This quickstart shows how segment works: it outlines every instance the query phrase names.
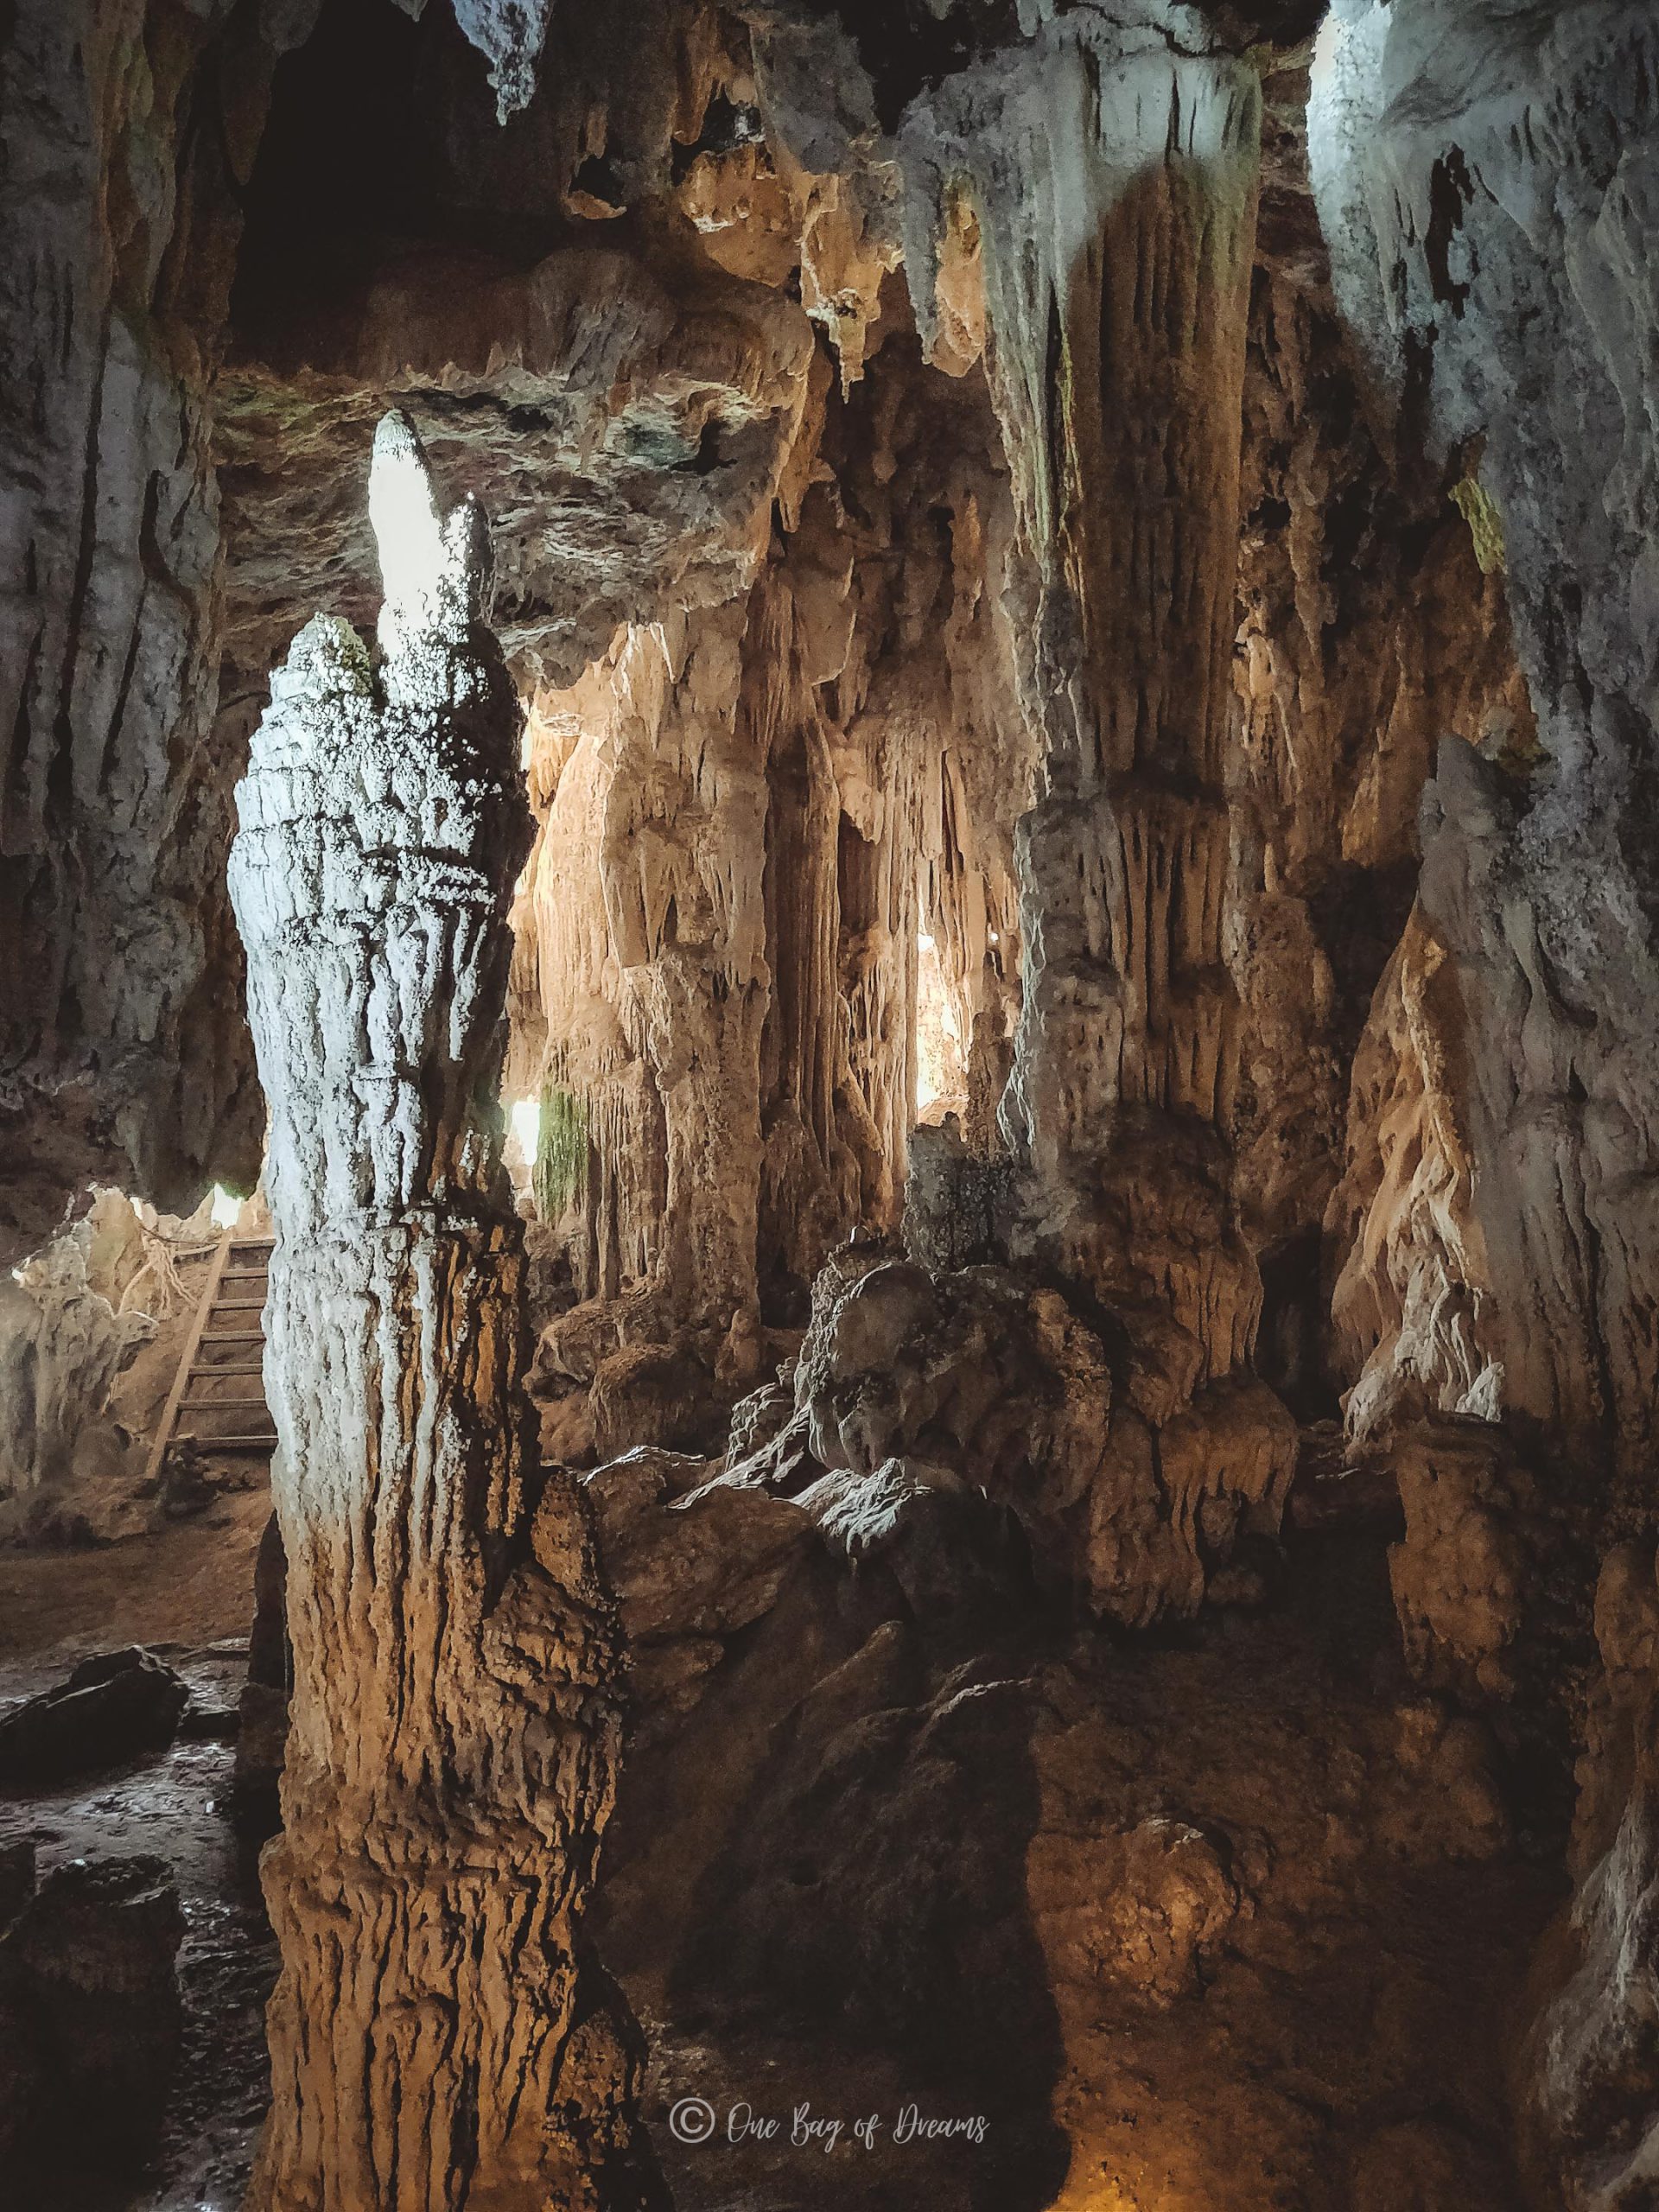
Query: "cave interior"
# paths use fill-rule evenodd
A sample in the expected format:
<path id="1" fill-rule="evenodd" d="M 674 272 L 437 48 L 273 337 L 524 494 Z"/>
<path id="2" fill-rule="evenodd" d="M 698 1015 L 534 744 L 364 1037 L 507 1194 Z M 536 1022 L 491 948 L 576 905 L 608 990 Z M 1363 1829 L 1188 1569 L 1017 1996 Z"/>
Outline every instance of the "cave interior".
<path id="1" fill-rule="evenodd" d="M 1654 2212 L 1659 2170 L 1659 13 L 1636 0 L 9 0 L 0 11 L 0 2198 L 48 2212 Z"/>

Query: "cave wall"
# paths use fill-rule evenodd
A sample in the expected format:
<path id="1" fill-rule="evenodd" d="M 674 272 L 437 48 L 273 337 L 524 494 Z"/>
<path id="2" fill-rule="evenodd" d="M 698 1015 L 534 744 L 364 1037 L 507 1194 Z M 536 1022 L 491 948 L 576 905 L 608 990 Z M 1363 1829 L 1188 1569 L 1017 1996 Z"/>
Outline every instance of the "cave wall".
<path id="1" fill-rule="evenodd" d="M 1641 9 L 1584 8 L 1542 39 L 1491 10 L 1335 10 L 1325 40 L 1314 110 L 1320 201 L 1344 247 L 1344 305 L 1387 401 L 1435 453 L 1456 456 L 1478 527 L 1504 569 L 1516 643 L 1535 719 L 1491 729 L 1477 749 L 1443 747 L 1424 799 L 1417 931 L 1376 1018 L 1395 1027 L 1393 1056 L 1451 1110 L 1427 1116 L 1444 1196 L 1419 1211 L 1414 1257 L 1394 1267 L 1407 1300 L 1423 1271 L 1445 1277 L 1443 1346 L 1420 1353 L 1441 1402 L 1472 1357 L 1491 1375 L 1491 1401 L 1601 1463 L 1606 1477 L 1645 1461 L 1651 1420 L 1651 1356 L 1643 1325 L 1653 1243 L 1644 1133 L 1653 1110 L 1644 1019 L 1651 938 L 1643 796 L 1654 733 L 1649 528 L 1655 466 L 1647 387 L 1652 284 L 1641 245 L 1653 186 L 1651 24 Z M 1438 1019 L 1408 1043 L 1412 1005 L 1433 995 Z"/>
<path id="2" fill-rule="evenodd" d="M 1411 925 L 1380 991 L 1361 1057 L 1383 1160 L 1350 1194 L 1368 1265 L 1357 1306 L 1376 1346 L 1359 1395 L 1367 1420 L 1398 1403 L 1459 1408 L 1517 1436 L 1537 1478 L 1467 1488 L 1443 1541 L 1479 1538 L 1509 1560 L 1511 1623 L 1575 1537 L 1604 1561 L 1593 1612 L 1602 1668 L 1588 1697 L 1574 1869 L 1582 1887 L 1537 1976 L 1538 2017 L 1526 2076 L 1533 2185 L 1540 2201 L 1608 2206 L 1641 2192 L 1654 2133 L 1650 2040 L 1641 2000 L 1651 1950 L 1640 1906 L 1651 1851 L 1650 1695 L 1652 1337 L 1652 888 L 1647 820 L 1654 740 L 1652 237 L 1659 159 L 1653 116 L 1659 56 L 1649 10 L 1595 4 L 1547 20 L 1489 8 L 1339 6 L 1323 33 L 1312 110 L 1315 178 L 1357 353 L 1402 431 L 1455 467 L 1488 561 L 1503 563 L 1517 654 L 1535 718 L 1467 747 L 1442 744 L 1421 807 L 1422 863 Z"/>
<path id="3" fill-rule="evenodd" d="M 1336 0 L 1313 46 L 1314 9 L 707 6 L 663 0 L 566 16 L 485 0 L 127 0 L 99 9 L 17 0 L 0 62 L 12 254 L 4 281 L 7 754 L 0 1209 L 7 1261 L 29 1255 L 99 1178 L 175 1207 L 256 1173 L 263 1116 L 224 882 L 236 780 L 289 634 L 315 606 L 365 626 L 375 611 L 365 454 L 388 402 L 493 518 L 496 627 L 519 705 L 535 838 L 516 883 L 505 1091 L 541 1109 L 525 1305 L 548 1326 L 531 1376 L 556 1463 L 648 1441 L 716 1448 L 744 1391 L 734 1461 L 760 1486 L 944 1465 L 1015 1516 L 1040 1575 L 1123 1625 L 1200 1606 L 1246 1541 L 1272 1544 L 1304 1421 L 1341 1415 L 1349 1457 L 1387 1468 L 1407 1522 L 1392 1569 L 1406 1656 L 1435 1694 L 1481 1707 L 1548 1707 L 1554 1766 L 1586 1743 L 1578 1917 L 1537 2017 L 1535 2158 L 1579 2205 L 1612 2201 L 1586 2148 L 1645 2030 L 1603 2000 L 1633 1955 L 1651 1817 L 1643 1758 L 1655 1300 L 1652 775 L 1659 636 L 1651 236 L 1659 206 L 1652 11 L 1626 0 L 1546 11 L 1488 0 Z M 12 1471 L 78 1446 L 48 1404 Z"/>
<path id="4" fill-rule="evenodd" d="M 1460 1205 L 1419 1011 L 1449 987 L 1419 976 L 1407 921 L 1432 741 L 1449 728 L 1520 759 L 1533 741 L 1470 454 L 1436 457 L 1344 342 L 1300 144 L 1306 60 L 1289 27 L 1151 8 L 1017 29 L 992 10 L 931 29 L 665 4 L 559 32 L 559 69 L 533 71 L 538 26 L 495 14 L 334 0 L 321 9 L 219 17 L 180 97 L 176 240 L 146 325 L 181 389 L 204 390 L 192 462 L 205 568 L 184 721 L 161 702 L 182 816 L 147 817 L 164 862 L 216 885 L 233 774 L 283 639 L 309 603 L 367 618 L 360 451 L 387 399 L 410 408 L 442 469 L 463 472 L 497 519 L 497 622 L 530 715 L 527 761 L 543 827 L 520 893 L 508 1092 L 543 1107 L 542 1258 L 580 1297 L 634 1300 L 605 1340 L 680 1339 L 722 1389 L 754 1380 L 804 1320 L 810 1278 L 847 1231 L 899 1232 L 934 1254 L 1033 1261 L 1106 1301 L 1171 1385 L 1167 1411 L 1261 1370 L 1307 1413 L 1355 1383 L 1353 1432 L 1386 1434 L 1395 1413 L 1486 1402 L 1495 1368 L 1459 1316 L 1483 1298 L 1477 1237 L 1453 1263 L 1418 1249 Z M 140 1117 L 206 1162 L 208 1122 L 244 1154 L 253 1109 L 228 951 L 186 1114 Z M 1379 1057 L 1360 1036 L 1384 970 L 1393 1032 Z M 1376 1147 L 1384 1119 L 1429 1156 L 1407 1171 Z M 237 131 L 200 141 L 235 86 Z"/>
<path id="5" fill-rule="evenodd" d="M 1343 1250 L 1370 1255 L 1339 1295 L 1329 1343 L 1317 1225 L 1336 1156 L 1358 1019 L 1402 925 L 1430 729 L 1525 724 L 1502 636 L 1502 577 L 1472 570 L 1438 480 L 1407 480 L 1334 332 L 1295 139 L 1297 56 L 1267 80 L 1269 224 L 1258 238 L 1253 158 L 1257 69 L 1205 32 L 1155 96 L 1175 99 L 1189 134 L 1177 184 L 1159 190 L 1109 106 L 1170 66 L 1155 9 L 1122 40 L 1089 19 L 1006 46 L 993 16 L 891 41 L 801 16 L 662 7 L 639 14 L 633 68 L 599 25 L 569 27 L 535 92 L 500 21 L 338 0 L 321 10 L 228 11 L 168 47 L 174 166 L 146 200 L 162 213 L 121 234 L 136 267 L 142 244 L 149 289 L 141 303 L 154 373 L 199 393 L 213 369 L 211 419 L 198 399 L 189 494 L 200 603 L 165 695 L 140 683 L 151 735 L 82 747 L 148 794 L 123 836 L 158 857 L 142 887 L 128 864 L 92 864 L 90 942 L 100 899 L 142 906 L 156 1081 L 196 1053 L 179 1112 L 133 1112 L 143 1142 L 245 1177 L 256 1109 L 222 906 L 185 922 L 161 874 L 215 883 L 245 736 L 297 610 L 323 600 L 360 620 L 370 568 L 353 449 L 388 397 L 412 407 L 442 466 L 458 464 L 499 518 L 499 618 L 533 728 L 594 733 L 570 755 L 586 790 L 534 765 L 550 813 L 518 912 L 523 923 L 511 1090 L 569 1100 L 589 1155 L 562 1234 L 575 1283 L 613 1297 L 674 1256 L 678 1303 L 717 1331 L 765 1287 L 768 1320 L 804 1318 L 804 1290 L 833 1240 L 857 1221 L 892 1230 L 902 1211 L 921 1049 L 944 1062 L 976 1159 L 1027 1143 L 1043 1076 L 1045 962 L 1065 1007 L 1097 963 L 1104 1006 L 1127 977 L 1128 1061 L 1100 1126 L 1081 1092 L 1027 1191 L 1028 1233 L 1139 1298 L 1192 1257 L 1146 1258 L 1163 1231 L 1100 1200 L 1092 1149 L 1120 1159 L 1115 1204 L 1172 1174 L 1150 1212 L 1192 1211 L 1196 1276 L 1176 1302 L 1218 1333 L 1217 1372 L 1250 1356 L 1260 1255 L 1271 1270 L 1270 1323 L 1310 1404 L 1353 1378 L 1399 1331 L 1369 1195 L 1379 1170 L 1357 1157 L 1332 1218 Z M 1205 438 L 1171 464 L 1192 471 L 1185 524 L 1166 512 L 1144 550 L 1088 523 L 1075 486 L 1152 464 L 1110 445 L 1190 335 L 1181 298 L 1156 291 L 1199 222 L 1208 285 L 1200 355 L 1169 371 L 1208 394 Z M 1189 696 L 1160 709 L 1177 741 L 1119 725 L 1173 635 L 1118 633 L 1141 563 L 1173 557 L 1201 592 Z M 1113 781 L 1143 772 L 1151 810 L 1082 908 L 1033 937 L 1033 836 L 1142 804 Z M 656 819 L 672 903 L 660 885 L 632 922 L 584 826 L 571 859 L 550 858 L 563 819 L 614 805 L 613 836 Z M 1195 840 L 1197 936 L 1142 975 L 1128 936 L 1183 840 Z M 123 100 L 86 78 L 76 96 L 113 118 L 86 144 L 81 198 L 105 219 L 128 154 Z M 618 744 L 667 715 L 683 780 L 645 801 L 616 799 Z M 111 1095 L 138 1080 L 124 1014 L 86 1017 Z M 1032 135 L 1046 84 L 1106 109 L 1049 143 Z M 87 966 L 86 995 L 124 989 L 140 952 L 87 963 L 56 901 L 60 950 Z M 62 1147 L 93 1094 L 16 1120 L 18 1144 Z M 1056 224 L 1036 263 L 996 231 L 1046 194 Z M 768 851 L 757 892 L 719 849 L 764 815 Z M 653 936 L 709 890 L 704 940 L 664 958 Z M 10 873 L 29 914 L 45 912 L 45 798 L 28 867 Z M 33 1017 L 18 1065 L 65 1070 L 76 1049 Z M 690 1039 L 714 1037 L 733 982 L 749 1014 L 706 1073 Z M 1287 1015 L 1285 976 L 1311 964 L 1319 1034 Z M 719 1159 L 699 1160 L 696 1116 L 735 1116 Z M 129 1158 L 124 1179 L 166 1192 L 186 1170 Z M 86 1147 L 37 1194 L 36 1219 L 79 1179 Z M 1041 391 L 1057 343 L 1087 401 Z M 12 79 L 72 67 L 20 39 Z M 587 696 L 608 666 L 644 719 Z M 1046 671 L 1079 631 L 1070 702 Z M 143 594 L 128 648 L 178 597 Z M 1114 270 L 1144 269 L 1148 296 L 1116 299 Z M 168 730 L 168 781 L 137 764 Z M 139 316 L 111 272 L 113 330 Z M 96 573 L 118 561 L 104 509 Z M 685 774 L 725 754 L 687 806 Z M 813 883 L 804 918 L 779 894 Z"/>
<path id="6" fill-rule="evenodd" d="M 963 1111 L 977 1026 L 979 1123 L 987 1137 L 1005 1064 L 1019 955 L 1010 822 L 1021 809 L 1026 748 L 996 742 L 1013 720 L 1011 670 L 995 567 L 1007 525 L 1006 480 L 983 385 L 951 385 L 921 363 L 899 300 L 846 400 L 828 391 L 831 365 L 821 351 L 791 476 L 818 478 L 785 504 L 750 589 L 704 621 L 630 628 L 570 691 L 537 695 L 530 744 L 531 785 L 544 822 L 521 896 L 515 1008 L 523 1039 L 508 1084 L 580 1123 L 585 1151 L 566 1237 L 578 1288 L 613 1298 L 627 1281 L 658 1281 L 681 1317 L 724 1327 L 739 1310 L 788 1321 L 830 1249 L 855 1225 L 896 1230 L 918 1099 L 918 947 L 928 938 L 958 1050 Z"/>
<path id="7" fill-rule="evenodd" d="M 1409 1185 L 1420 1157 L 1408 1135 L 1423 1110 L 1421 1082 L 1401 1082 L 1417 1060 L 1367 1020 L 1389 963 L 1409 958 L 1408 925 L 1418 875 L 1418 804 L 1441 738 L 1525 747 L 1532 711 L 1510 636 L 1503 569 L 1477 546 L 1447 474 L 1396 431 L 1352 345 L 1333 289 L 1331 250 L 1312 201 L 1307 162 L 1308 51 L 1267 79 L 1263 182 L 1246 375 L 1238 627 L 1232 666 L 1240 708 L 1227 758 L 1235 829 L 1224 952 L 1242 1007 L 1234 1187 L 1266 1284 L 1259 1360 L 1303 1414 L 1334 1413 L 1338 1394 L 1359 1386 L 1347 1409 L 1351 1431 L 1366 1434 L 1402 1398 L 1401 1297 L 1389 1272 L 1404 1204 L 1376 1202 L 1383 1176 Z"/>
<path id="8" fill-rule="evenodd" d="M 215 735 L 219 516 L 205 391 L 222 334 L 245 183 L 277 52 L 306 30 L 312 8 L 24 4 L 9 11 L 0 89 L 6 147 L 4 321 L 5 727 L 3 930 L 11 954 L 5 994 L 0 1221 L 10 1257 L 36 1246 L 97 1178 L 188 1213 L 207 1182 L 256 1173 L 260 1109 L 240 1007 L 240 960 L 222 890 L 232 774 Z"/>

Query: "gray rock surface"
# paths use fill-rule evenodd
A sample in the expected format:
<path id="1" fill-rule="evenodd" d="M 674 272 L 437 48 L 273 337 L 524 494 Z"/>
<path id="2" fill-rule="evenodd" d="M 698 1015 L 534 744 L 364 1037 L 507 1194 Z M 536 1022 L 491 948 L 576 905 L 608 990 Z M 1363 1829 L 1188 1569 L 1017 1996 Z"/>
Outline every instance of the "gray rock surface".
<path id="1" fill-rule="evenodd" d="M 35 1785 L 151 1755 L 172 1742 L 190 1692 L 181 1677 L 152 1652 L 131 1647 L 87 1658 L 73 1668 L 62 1684 L 27 1700 L 0 1716 L 0 1780 L 11 1785 Z"/>
<path id="2" fill-rule="evenodd" d="M 16 2064 L 0 2078 L 0 2139 L 22 2164 L 22 2171 L 103 2168 L 130 2176 L 137 2174 L 159 2137 L 181 2046 L 183 2018 L 175 1965 L 186 1924 L 167 1864 L 155 1857 L 139 1856 L 66 1865 L 48 1874 L 0 1939 L 0 2043 Z"/>

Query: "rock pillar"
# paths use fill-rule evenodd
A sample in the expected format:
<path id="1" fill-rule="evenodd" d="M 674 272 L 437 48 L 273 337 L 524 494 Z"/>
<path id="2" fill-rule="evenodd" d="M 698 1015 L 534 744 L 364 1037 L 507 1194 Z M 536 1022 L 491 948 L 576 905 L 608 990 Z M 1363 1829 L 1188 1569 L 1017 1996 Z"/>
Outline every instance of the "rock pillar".
<path id="1" fill-rule="evenodd" d="M 613 1788 L 613 1630 L 574 1497 L 557 1478 L 545 1488 L 524 1422 L 521 1241 L 500 1162 L 499 1069 L 509 954 L 507 903 L 531 839 L 517 762 L 518 702 L 485 614 L 488 532 L 471 502 L 441 518 L 423 454 L 406 421 L 390 416 L 377 435 L 369 497 L 386 591 L 375 656 L 342 621 L 319 617 L 296 639 L 253 741 L 229 880 L 248 959 L 250 1014 L 270 1116 L 268 1185 L 276 1235 L 267 1316 L 267 1390 L 281 1441 L 273 1480 L 285 1551 L 295 1678 L 281 1834 L 264 1868 L 283 1965 L 269 2016 L 274 2101 L 249 2202 L 264 2212 L 487 2212 L 632 2206 L 645 2201 L 628 2136 L 630 2064 L 620 2034 L 577 1966 L 578 1930 Z"/>
<path id="2" fill-rule="evenodd" d="M 1262 1290 L 1230 1191 L 1237 1016 L 1223 942 L 1231 823 L 1224 784 L 1236 576 L 1242 399 L 1260 160 L 1261 88 L 1248 60 L 1193 44 L 1192 12 L 1141 0 L 1109 20 L 1084 12 L 1048 23 L 1025 47 L 961 75 L 906 118 L 905 141 L 924 339 L 937 358 L 962 325 L 947 309 L 966 284 L 960 239 L 973 235 L 988 376 L 1008 454 L 1016 518 L 1009 597 L 1022 713 L 1039 755 L 1037 799 L 1017 828 L 1024 998 L 1001 1119 L 1015 1159 L 998 1241 L 1115 1315 L 1128 1342 L 1132 1389 L 1115 1402 L 1083 1573 L 1096 1606 L 1128 1620 L 1195 1605 L 1242 1528 L 1274 1528 L 1294 1463 L 1294 1433 L 1286 1412 L 1249 1372 Z"/>

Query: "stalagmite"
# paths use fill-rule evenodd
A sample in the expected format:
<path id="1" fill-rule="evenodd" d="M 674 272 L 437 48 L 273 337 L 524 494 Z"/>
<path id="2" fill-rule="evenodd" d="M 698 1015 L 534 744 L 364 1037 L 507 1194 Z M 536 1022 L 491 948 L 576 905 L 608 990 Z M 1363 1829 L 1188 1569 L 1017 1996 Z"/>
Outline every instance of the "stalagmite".
<path id="1" fill-rule="evenodd" d="M 242 785 L 230 888 L 248 954 L 250 1011 L 270 1117 L 268 1185 L 278 1242 L 271 1262 L 266 1382 L 281 1442 L 274 1484 L 286 1555 L 295 1679 L 282 1834 L 264 1869 L 283 1969 L 270 2013 L 273 2101 L 250 2199 L 263 2212 L 527 2212 L 550 2203 L 607 2210 L 645 2201 L 630 2143 L 626 2042 L 578 1963 L 579 1928 L 613 1788 L 614 1631 L 570 1490 L 541 1476 L 521 1412 L 523 1242 L 505 1190 L 497 1093 L 508 957 L 507 899 L 530 840 L 516 766 L 518 704 L 486 618 L 490 552 L 484 518 L 470 501 L 441 517 L 423 453 L 406 420 L 390 415 L 377 433 L 369 497 L 385 588 L 377 657 L 339 620 L 313 620 L 276 675 Z"/>

